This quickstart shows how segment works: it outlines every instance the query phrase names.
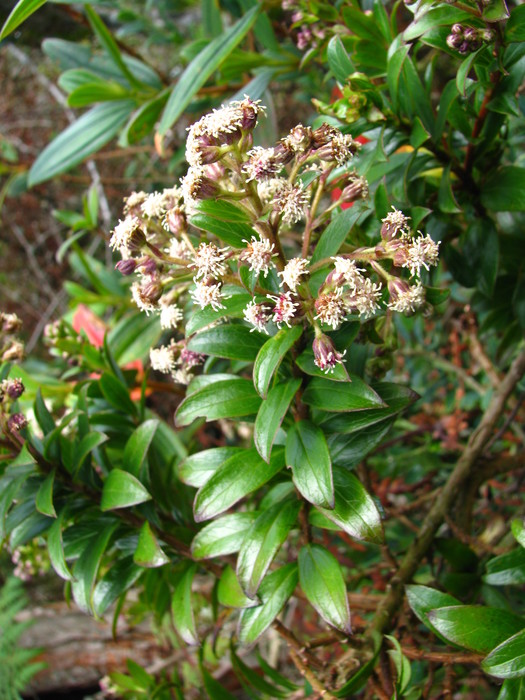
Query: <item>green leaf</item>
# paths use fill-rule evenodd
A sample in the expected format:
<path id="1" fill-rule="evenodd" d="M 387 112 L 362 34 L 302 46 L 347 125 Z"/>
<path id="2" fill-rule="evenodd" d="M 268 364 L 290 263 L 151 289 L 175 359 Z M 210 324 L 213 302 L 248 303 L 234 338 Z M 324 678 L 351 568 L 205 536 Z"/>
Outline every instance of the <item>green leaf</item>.
<path id="1" fill-rule="evenodd" d="M 228 691 L 201 665 L 201 671 L 203 678 L 204 688 L 210 700 L 236 700 L 236 698 Z"/>
<path id="2" fill-rule="evenodd" d="M 160 422 L 156 419 L 149 419 L 143 423 L 135 430 L 126 443 L 122 460 L 122 465 L 125 471 L 139 479 L 141 470 Z"/>
<path id="3" fill-rule="evenodd" d="M 363 214 L 362 209 L 356 204 L 333 217 L 330 223 L 323 232 L 316 246 L 311 259 L 312 265 L 322 260 L 336 255 L 352 228 Z"/>
<path id="4" fill-rule="evenodd" d="M 471 19 L 472 15 L 468 12 L 447 4 L 443 4 L 429 10 L 424 6 L 415 21 L 410 24 L 405 30 L 402 37 L 406 41 L 412 41 L 433 28 L 445 25 L 450 26 L 454 23 L 461 23 L 462 21 Z"/>
<path id="5" fill-rule="evenodd" d="M 509 16 L 509 11 L 506 0 L 493 0 L 488 6 L 484 6 L 482 15 L 483 21 L 492 23 L 506 20 Z"/>
<path id="6" fill-rule="evenodd" d="M 191 547 L 192 555 L 196 560 L 228 555 L 237 552 L 240 548 L 248 530 L 259 513 L 251 511 L 230 514 L 211 522 L 198 532 L 194 538 Z"/>
<path id="7" fill-rule="evenodd" d="M 87 457 L 94 449 L 108 440 L 108 436 L 100 432 L 90 432 L 82 437 L 81 442 L 76 443 L 72 458 L 74 473 L 78 473 L 79 470 Z"/>
<path id="8" fill-rule="evenodd" d="M 486 573 L 483 577 L 483 581 L 491 585 L 520 585 L 525 583 L 525 550 L 521 547 L 493 558 L 486 564 Z"/>
<path id="9" fill-rule="evenodd" d="M 395 647 L 387 651 L 388 654 L 392 660 L 396 671 L 396 681 L 395 686 L 396 692 L 402 697 L 410 681 L 411 675 L 411 668 L 409 660 L 403 655 L 401 646 L 398 640 L 394 637 L 390 635 L 385 635 L 386 639 Z"/>
<path id="10" fill-rule="evenodd" d="M 438 201 L 439 207 L 443 212 L 451 214 L 458 213 L 462 211 L 458 205 L 453 192 L 451 184 L 450 169 L 450 163 L 443 171 L 440 181 L 438 196 Z"/>
<path id="11" fill-rule="evenodd" d="M 200 200 L 196 202 L 194 209 L 197 212 L 222 222 L 241 223 L 250 223 L 250 218 L 246 210 L 240 208 L 230 201 L 224 200 L 219 200 L 210 199 L 206 200 Z"/>
<path id="12" fill-rule="evenodd" d="M 227 565 L 224 570 L 217 587 L 217 599 L 220 604 L 226 607 L 237 608 L 248 608 L 259 604 L 258 600 L 246 596 L 241 587 L 235 572 L 231 566 Z"/>
<path id="13" fill-rule="evenodd" d="M 511 526 L 512 532 L 517 542 L 523 547 L 525 547 L 525 524 L 521 519 L 516 519 L 512 521 Z"/>
<path id="14" fill-rule="evenodd" d="M 90 155 L 104 146 L 116 135 L 121 127 L 126 121 L 135 106 L 135 102 L 131 100 L 117 100 L 112 102 L 99 104 L 84 114 L 55 138 L 40 154 L 30 169 L 28 179 L 28 186 L 32 187 L 53 177 L 67 170 L 80 163 Z"/>
<path id="15" fill-rule="evenodd" d="M 505 28 L 505 39 L 507 43 L 518 42 L 525 41 L 525 5 L 519 5 L 511 10 L 510 17 Z"/>
<path id="16" fill-rule="evenodd" d="M 186 335 L 189 336 L 204 327 L 216 322 L 222 318 L 243 318 L 246 305 L 252 300 L 252 295 L 244 292 L 239 293 L 238 287 L 228 287 L 225 285 L 223 288 L 225 294 L 231 295 L 220 300 L 224 308 L 214 311 L 210 306 L 203 309 L 196 309 L 190 317 L 186 326 Z"/>
<path id="17" fill-rule="evenodd" d="M 284 465 L 283 450 L 275 450 L 269 464 L 265 462 L 258 454 L 254 448 L 242 452 L 227 460 L 197 493 L 194 504 L 194 515 L 196 522 L 201 522 L 212 518 L 224 512 L 237 502 L 263 485 L 279 472 Z"/>
<path id="18" fill-rule="evenodd" d="M 44 481 L 41 485 L 36 496 L 35 506 L 37 511 L 45 515 L 55 518 L 57 517 L 56 511 L 53 502 L 53 490 L 55 474 L 55 469 L 53 469 L 46 477 Z"/>
<path id="19" fill-rule="evenodd" d="M 516 679 L 506 679 L 503 684 L 497 700 L 525 700 L 525 677 L 523 676 Z"/>
<path id="20" fill-rule="evenodd" d="M 184 71 L 170 96 L 159 125 L 158 133 L 163 137 L 182 114 L 194 96 L 221 63 L 242 40 L 253 25 L 259 11 L 259 7 L 254 7 L 227 31 L 209 43 L 191 62 Z"/>
<path id="21" fill-rule="evenodd" d="M 456 83 L 459 93 L 464 97 L 466 94 L 466 90 L 468 82 L 468 76 L 471 70 L 473 64 L 477 56 L 485 47 L 483 46 L 475 52 L 470 54 L 466 59 L 464 59 L 458 69 L 456 77 Z"/>
<path id="22" fill-rule="evenodd" d="M 292 468 L 294 484 L 304 498 L 315 505 L 330 508 L 334 507 L 334 491 L 331 460 L 323 431 L 308 420 L 302 420 L 293 424 L 288 434 L 286 444 L 286 465 Z"/>
<path id="23" fill-rule="evenodd" d="M 525 627 L 525 619 L 505 610 L 481 606 L 465 605 L 458 605 L 431 610 L 428 614 L 428 619 L 438 632 L 450 642 L 457 645 L 481 654 L 486 654 L 507 639 Z"/>
<path id="24" fill-rule="evenodd" d="M 169 562 L 169 559 L 160 547 L 156 538 L 148 522 L 146 520 L 141 528 L 136 549 L 133 556 L 134 563 L 141 567 L 152 568 L 156 568 L 164 565 Z"/>
<path id="25" fill-rule="evenodd" d="M 231 379 L 219 381 L 203 387 L 186 397 L 177 409 L 175 421 L 177 426 L 181 427 L 190 424 L 197 418 L 202 417 L 209 421 L 224 418 L 231 418 L 256 414 L 261 404 L 261 400 L 256 392 L 251 381 L 246 379 L 236 377 Z"/>
<path id="26" fill-rule="evenodd" d="M 380 543 L 384 540 L 380 514 L 372 498 L 354 474 L 342 468 L 333 468 L 334 494 L 334 505 L 333 509 L 322 508 L 317 506 L 318 512 L 333 522 L 352 537 L 375 543 Z M 316 525 L 315 511 L 311 511 L 311 524 Z"/>
<path id="27" fill-rule="evenodd" d="M 342 571 L 336 558 L 322 546 L 315 544 L 308 544 L 301 549 L 298 556 L 299 576 L 300 585 L 310 603 L 324 620 L 329 624 L 347 635 L 351 634 L 350 613 L 346 588 Z"/>
<path id="28" fill-rule="evenodd" d="M 132 415 L 136 415 L 136 407 L 130 397 L 128 388 L 115 376 L 106 371 L 99 380 L 100 389 L 104 397 L 112 407 L 118 410 Z"/>
<path id="29" fill-rule="evenodd" d="M 402 73 L 404 63 L 410 51 L 410 46 L 402 44 L 401 36 L 397 36 L 392 43 L 388 51 L 387 74 L 387 82 L 394 110 L 398 110 L 398 96 L 400 80 Z"/>
<path id="30" fill-rule="evenodd" d="M 180 480 L 184 483 L 197 488 L 201 487 L 217 470 L 226 460 L 243 450 L 243 448 L 237 447 L 220 447 L 201 451 L 188 457 L 177 466 L 177 473 Z"/>
<path id="31" fill-rule="evenodd" d="M 525 211 L 525 168 L 513 166 L 504 166 L 492 172 L 491 172 L 481 188 L 481 200 L 483 205 L 488 209 L 495 211 Z"/>
<path id="32" fill-rule="evenodd" d="M 312 407 L 331 412 L 341 412 L 358 411 L 375 407 L 384 408 L 385 404 L 379 395 L 357 376 L 351 375 L 351 383 L 339 383 L 316 377 L 311 380 L 303 394 L 302 401 Z"/>
<path id="33" fill-rule="evenodd" d="M 520 677 L 525 677 L 525 630 L 522 630 L 499 645 L 485 658 L 481 664 L 482 669 L 487 673 L 498 678 L 508 678 L 512 679 Z"/>
<path id="34" fill-rule="evenodd" d="M 161 112 L 165 105 L 171 91 L 167 88 L 150 100 L 141 105 L 141 107 L 133 113 L 120 136 L 119 143 L 125 145 L 132 145 L 137 143 L 150 133 L 157 122 Z"/>
<path id="35" fill-rule="evenodd" d="M 283 383 L 276 384 L 269 392 L 267 397 L 262 403 L 256 418 L 254 428 L 254 443 L 260 456 L 266 461 L 269 461 L 273 444 L 279 429 L 291 403 L 301 384 L 301 379 L 297 378 Z"/>
<path id="36" fill-rule="evenodd" d="M 67 581 L 73 581 L 74 578 L 67 565 L 64 555 L 62 536 L 62 532 L 64 516 L 64 511 L 61 511 L 58 517 L 52 525 L 48 532 L 47 539 L 48 552 L 51 564 L 53 568 L 59 577 Z"/>
<path id="37" fill-rule="evenodd" d="M 258 595 L 262 602 L 260 606 L 242 610 L 239 622 L 238 635 L 241 645 L 253 645 L 278 616 L 297 585 L 298 579 L 297 564 L 289 563 L 266 576 L 259 587 Z"/>
<path id="38" fill-rule="evenodd" d="M 151 499 L 151 495 L 137 478 L 128 472 L 118 469 L 112 469 L 104 482 L 100 507 L 102 511 L 130 507 L 144 502 Z"/>
<path id="39" fill-rule="evenodd" d="M 4 24 L 0 32 L 0 42 L 10 34 L 32 14 L 42 6 L 47 0 L 20 0 L 11 11 Z"/>
<path id="40" fill-rule="evenodd" d="M 35 416 L 40 427 L 45 435 L 51 433 L 55 428 L 55 422 L 44 401 L 42 396 L 41 389 L 38 388 L 34 404 L 34 410 Z"/>
<path id="41" fill-rule="evenodd" d="M 184 562 L 177 569 L 172 576 L 173 589 L 171 605 L 173 620 L 176 631 L 185 642 L 190 645 L 197 645 L 199 641 L 196 630 L 193 613 L 191 589 L 197 568 L 197 564 L 190 562 Z"/>
<path id="42" fill-rule="evenodd" d="M 327 48 L 327 58 L 328 64 L 334 76 L 339 83 L 344 85 L 351 73 L 355 72 L 355 68 L 345 49 L 341 39 L 336 34 L 329 42 Z"/>
<path id="43" fill-rule="evenodd" d="M 143 569 L 135 564 L 131 555 L 115 562 L 99 582 L 96 584 L 93 595 L 93 608 L 97 616 L 102 616 L 113 603 L 134 584 L 143 572 Z"/>
<path id="44" fill-rule="evenodd" d="M 272 699 L 279 698 L 285 698 L 289 696 L 289 693 L 284 691 L 265 680 L 257 671 L 245 664 L 235 653 L 233 646 L 233 641 L 229 644 L 231 649 L 230 656 L 233 670 L 245 688 L 247 692 L 252 693 L 254 689 Z"/>
<path id="45" fill-rule="evenodd" d="M 223 324 L 198 333 L 190 339 L 186 347 L 192 351 L 222 358 L 247 361 L 254 361 L 258 353 L 265 342 L 265 336 L 260 333 L 251 331 L 247 326 L 238 324 Z"/>
<path id="46" fill-rule="evenodd" d="M 311 349 L 306 349 L 295 360 L 298 367 L 306 374 L 323 378 L 330 381 L 346 382 L 350 381 L 348 373 L 344 364 L 340 363 L 336 364 L 332 372 L 327 373 L 315 365 L 315 360 L 313 352 Z"/>
<path id="47" fill-rule="evenodd" d="M 110 523 L 103 521 L 100 525 L 101 532 L 91 537 L 88 541 L 82 553 L 74 566 L 73 573 L 75 579 L 72 583 L 72 592 L 74 600 L 81 610 L 87 612 L 92 610 L 92 596 L 97 573 L 101 562 L 102 557 L 108 545 L 113 534 L 119 525 L 116 522 Z"/>
<path id="48" fill-rule="evenodd" d="M 252 524 L 244 539 L 237 558 L 237 577 L 242 588 L 249 598 L 254 598 L 265 575 L 271 563 L 282 545 L 286 540 L 290 531 L 295 525 L 301 504 L 298 500 L 280 502 L 262 512 Z"/>
<path id="49" fill-rule="evenodd" d="M 105 82 L 97 81 L 98 82 L 88 83 L 80 86 L 71 92 L 68 98 L 67 102 L 70 107 L 77 108 L 86 107 L 98 102 L 104 102 L 129 98 L 130 94 L 128 90 L 119 83 L 109 81 Z"/>
<path id="50" fill-rule="evenodd" d="M 264 345 L 260 348 L 254 364 L 253 377 L 254 384 L 257 391 L 261 397 L 266 398 L 271 381 L 287 352 L 300 337 L 303 330 L 302 326 L 294 326 L 290 328 L 284 327 L 279 330 L 276 335 L 267 340 Z"/>
<path id="51" fill-rule="evenodd" d="M 197 212 L 190 217 L 190 223 L 197 228 L 210 232 L 229 245 L 235 248 L 244 248 L 245 245 L 244 240 L 250 240 L 254 233 L 253 228 L 247 223 L 242 223 L 234 222 L 217 218 Z M 236 209 L 232 204 L 232 208 Z"/>
<path id="52" fill-rule="evenodd" d="M 428 613 L 432 610 L 450 606 L 459 605 L 460 601 L 450 595 L 429 587 L 418 585 L 406 585 L 405 590 L 408 602 L 412 610 L 418 619 L 441 639 L 447 641 L 436 629 L 431 623 L 428 618 Z"/>

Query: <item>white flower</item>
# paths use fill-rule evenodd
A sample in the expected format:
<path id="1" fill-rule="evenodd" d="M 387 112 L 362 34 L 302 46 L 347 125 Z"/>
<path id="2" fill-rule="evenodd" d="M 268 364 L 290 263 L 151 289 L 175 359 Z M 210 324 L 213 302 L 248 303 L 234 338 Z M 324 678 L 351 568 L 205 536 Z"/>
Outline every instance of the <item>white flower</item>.
<path id="1" fill-rule="evenodd" d="M 172 239 L 167 250 L 168 256 L 172 258 L 184 260 L 186 259 L 190 259 L 191 255 L 191 252 L 187 244 L 184 240 L 176 239 Z"/>
<path id="2" fill-rule="evenodd" d="M 161 308 L 160 317 L 160 324 L 163 329 L 175 329 L 177 325 L 183 318 L 183 311 L 176 305 L 163 303 L 162 298 L 160 301 Z"/>
<path id="3" fill-rule="evenodd" d="M 356 261 L 339 256 L 331 258 L 334 262 L 334 269 L 337 275 L 339 275 L 344 279 L 344 283 L 348 285 L 354 294 L 358 286 L 362 284 L 364 278 L 362 274 L 360 274 L 366 270 L 357 267 Z"/>
<path id="4" fill-rule="evenodd" d="M 190 291 L 190 295 L 195 303 L 196 303 L 203 309 L 210 305 L 214 311 L 225 308 L 221 303 L 222 296 L 220 284 L 212 284 L 208 285 L 204 282 L 195 280 L 195 290 Z"/>
<path id="5" fill-rule="evenodd" d="M 148 315 L 150 311 L 153 311 L 157 309 L 157 306 L 148 296 L 140 282 L 136 282 L 131 285 L 131 290 L 132 298 L 135 303 L 139 309 L 143 311 Z"/>
<path id="6" fill-rule="evenodd" d="M 122 221 L 121 219 L 114 229 L 109 244 L 112 249 L 118 249 L 124 254 L 137 247 L 140 242 L 144 240 L 144 236 L 140 229 L 141 223 L 137 217 L 133 216 L 127 216 Z"/>
<path id="7" fill-rule="evenodd" d="M 271 258 L 277 254 L 274 251 L 274 245 L 269 240 L 264 238 L 258 241 L 253 235 L 250 242 L 244 240 L 243 242 L 247 243 L 246 249 L 240 254 L 239 259 L 245 261 L 249 264 L 249 270 L 253 271 L 257 274 L 263 271 L 265 278 L 269 271 L 270 267 L 274 267 Z"/>
<path id="8" fill-rule="evenodd" d="M 292 224 L 297 222 L 304 217 L 304 209 L 308 202 L 308 193 L 298 186 L 285 182 L 276 193 L 274 203 L 274 207 L 282 216 L 283 223 Z"/>
<path id="9" fill-rule="evenodd" d="M 358 313 L 366 318 L 370 317 L 379 307 L 378 300 L 381 295 L 382 286 L 378 283 L 373 283 L 371 279 L 364 277 L 362 283 L 356 292 L 354 296 L 345 299 L 345 305 L 353 311 L 357 310 Z"/>
<path id="10" fill-rule="evenodd" d="M 315 318 L 326 324 L 330 325 L 335 331 L 346 318 L 346 311 L 344 302 L 342 296 L 337 292 L 328 292 L 330 293 L 320 295 L 315 302 L 315 310 L 318 312 Z"/>
<path id="11" fill-rule="evenodd" d="M 275 152 L 273 148 L 269 148 L 255 147 L 247 153 L 248 161 L 244 164 L 242 169 L 248 176 L 247 181 L 254 180 L 258 182 L 262 180 L 267 180 L 280 171 L 282 166 L 275 159 Z"/>
<path id="12" fill-rule="evenodd" d="M 149 218 L 161 218 L 166 212 L 166 201 L 163 193 L 159 192 L 154 192 L 149 194 L 142 204 L 141 209 L 142 213 Z"/>
<path id="13" fill-rule="evenodd" d="M 428 271 L 430 266 L 434 266 L 438 264 L 439 248 L 439 243 L 435 243 L 429 235 L 424 237 L 422 234 L 417 238 L 412 240 L 411 244 L 406 248 L 407 259 L 402 265 L 410 270 L 412 276 L 420 274 L 421 267 L 423 267 Z"/>
<path id="14" fill-rule="evenodd" d="M 408 234 L 409 230 L 409 223 L 410 217 L 406 217 L 403 213 L 392 206 L 393 211 L 388 213 L 386 217 L 382 219 L 383 227 L 382 225 L 381 234 L 384 239 L 391 239 L 395 237 L 397 233 L 401 232 L 402 236 Z"/>
<path id="15" fill-rule="evenodd" d="M 286 265 L 283 271 L 276 273 L 283 278 L 280 286 L 286 284 L 292 292 L 295 292 L 300 281 L 300 276 L 308 274 L 306 268 L 310 262 L 306 259 L 297 257 L 290 260 Z"/>
<path id="16" fill-rule="evenodd" d="M 387 307 L 395 311 L 405 313 L 413 313 L 425 303 L 425 293 L 422 285 L 419 281 L 414 285 L 398 284 L 399 289 L 391 291 L 391 300 Z"/>
<path id="17" fill-rule="evenodd" d="M 162 346 L 159 348 L 154 348 L 150 350 L 150 361 L 153 370 L 168 374 L 175 370 L 176 365 L 174 351 L 172 346 Z"/>
<path id="18" fill-rule="evenodd" d="M 290 327 L 290 320 L 295 317 L 295 312 L 299 305 L 292 300 L 290 291 L 285 293 L 281 293 L 279 296 L 267 295 L 268 298 L 275 302 L 275 305 L 273 311 L 273 322 L 280 328 L 283 323 Z"/>
<path id="19" fill-rule="evenodd" d="M 245 320 L 250 323 L 253 327 L 250 332 L 256 330 L 267 333 L 266 325 L 270 320 L 271 316 L 268 312 L 272 309 L 262 304 L 257 304 L 253 299 L 245 308 L 243 312 Z"/>
<path id="20" fill-rule="evenodd" d="M 197 269 L 195 279 L 201 277 L 205 278 L 209 276 L 219 277 L 226 272 L 226 266 L 224 263 L 229 248 L 225 248 L 219 249 L 214 243 L 206 244 L 202 242 L 194 254 L 192 266 Z"/>
<path id="21" fill-rule="evenodd" d="M 149 194 L 143 191 L 138 192 L 132 192 L 125 200 L 124 213 L 127 214 L 132 210 L 138 207 L 140 207 Z"/>

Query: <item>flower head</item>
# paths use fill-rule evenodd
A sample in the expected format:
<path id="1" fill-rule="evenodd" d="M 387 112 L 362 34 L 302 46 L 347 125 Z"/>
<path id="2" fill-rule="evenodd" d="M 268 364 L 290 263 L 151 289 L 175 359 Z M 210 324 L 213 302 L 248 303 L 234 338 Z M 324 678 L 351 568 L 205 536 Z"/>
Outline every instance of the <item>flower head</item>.
<path id="1" fill-rule="evenodd" d="M 338 281 L 349 286 L 352 293 L 355 293 L 358 287 L 362 285 L 364 278 L 361 273 L 365 271 L 363 268 L 358 268 L 356 261 L 351 259 L 340 256 L 331 258 L 334 262 L 334 269 L 333 282 L 337 284 Z"/>
<path id="2" fill-rule="evenodd" d="M 410 245 L 406 247 L 406 260 L 402 265 L 410 270 L 412 276 L 420 274 L 421 267 L 423 267 L 428 271 L 430 267 L 438 264 L 439 248 L 439 243 L 434 242 L 430 235 L 424 236 L 419 232 L 421 235 L 411 241 Z"/>
<path id="3" fill-rule="evenodd" d="M 387 307 L 400 313 L 413 313 L 424 304 L 425 300 L 424 288 L 419 281 L 414 285 L 410 285 L 403 280 L 396 278 L 388 281 L 388 289 L 390 296 L 390 302 Z"/>
<path id="4" fill-rule="evenodd" d="M 274 251 L 274 245 L 268 239 L 264 238 L 259 240 L 253 236 L 250 242 L 243 240 L 247 245 L 246 249 L 239 255 L 239 260 L 246 261 L 249 265 L 249 270 L 258 273 L 263 272 L 265 277 L 268 275 L 269 270 L 273 265 L 271 258 L 277 254 Z"/>
<path id="5" fill-rule="evenodd" d="M 282 323 L 290 327 L 290 322 L 294 317 L 299 304 L 293 301 L 290 292 L 282 293 L 279 296 L 267 295 L 267 297 L 276 303 L 273 310 L 273 320 L 280 329 Z"/>
<path id="6" fill-rule="evenodd" d="M 219 249 L 214 243 L 201 243 L 193 257 L 192 267 L 196 268 L 197 272 L 195 278 L 212 276 L 219 277 L 226 272 L 226 265 L 223 263 L 227 256 L 228 248 Z"/>
<path id="7" fill-rule="evenodd" d="M 315 302 L 315 310 L 318 312 L 315 318 L 320 320 L 320 322 L 331 326 L 335 331 L 346 318 L 346 310 L 342 295 L 338 292 L 327 292 L 329 293 L 319 295 Z"/>
<path id="8" fill-rule="evenodd" d="M 403 213 L 392 206 L 393 211 L 388 213 L 386 217 L 382 221 L 381 236 L 383 240 L 387 241 L 392 240 L 399 232 L 402 235 L 407 235 L 409 231 L 409 223 L 410 217 L 406 217 Z"/>
<path id="9" fill-rule="evenodd" d="M 275 157 L 275 152 L 274 148 L 269 148 L 255 147 L 247 153 L 248 158 L 247 162 L 243 165 L 243 170 L 248 176 L 247 181 L 254 180 L 258 182 L 262 180 L 266 180 L 272 177 L 280 171 L 282 166 Z"/>
<path id="10" fill-rule="evenodd" d="M 138 250 L 145 244 L 145 237 L 141 227 L 141 221 L 135 216 L 128 215 L 123 221 L 121 219 L 113 231 L 109 244 L 114 249 L 119 249 L 122 253 L 127 255 L 132 251 Z"/>
<path id="11" fill-rule="evenodd" d="M 297 287 L 300 282 L 300 277 L 304 275 L 308 274 L 307 268 L 309 261 L 303 258 L 296 257 L 290 260 L 286 265 L 283 271 L 276 273 L 283 278 L 280 284 L 281 287 L 285 283 L 292 292 L 296 292 Z"/>
<path id="12" fill-rule="evenodd" d="M 363 278 L 361 283 L 353 295 L 344 295 L 345 305 L 350 311 L 358 313 L 366 318 L 372 316 L 379 307 L 378 301 L 381 295 L 382 286 L 378 283 L 373 283 L 370 278 Z"/>
<path id="13" fill-rule="evenodd" d="M 275 194 L 274 205 L 274 209 L 280 214 L 282 214 L 282 221 L 288 224 L 292 224 L 297 222 L 304 217 L 304 209 L 308 202 L 308 193 L 299 186 L 284 181 Z"/>
<path id="14" fill-rule="evenodd" d="M 268 334 L 266 327 L 271 318 L 270 307 L 255 302 L 253 299 L 245 308 L 243 312 L 244 319 L 253 326 L 250 332 L 257 330 L 260 332 L 264 332 Z"/>
<path id="15" fill-rule="evenodd" d="M 315 338 L 313 342 L 314 362 L 317 367 L 326 373 L 332 373 L 338 363 L 343 363 L 343 359 L 346 352 L 340 353 L 336 350 L 331 339 L 326 334 L 321 334 Z"/>
<path id="16" fill-rule="evenodd" d="M 195 280 L 195 289 L 189 292 L 194 302 L 198 304 L 203 309 L 210 305 L 214 311 L 225 308 L 221 303 L 222 295 L 221 284 L 217 283 L 208 283 L 204 281 L 199 281 Z"/>
<path id="17" fill-rule="evenodd" d="M 166 302 L 165 303 L 161 297 L 160 304 L 161 309 L 160 316 L 160 324 L 162 329 L 175 329 L 180 321 L 183 319 L 183 312 L 177 305 Z"/>
<path id="18" fill-rule="evenodd" d="M 150 351 L 150 361 L 152 369 L 166 374 L 171 373 L 175 368 L 176 362 L 175 353 L 175 349 L 173 345 L 163 346 L 159 348 L 152 348 Z"/>

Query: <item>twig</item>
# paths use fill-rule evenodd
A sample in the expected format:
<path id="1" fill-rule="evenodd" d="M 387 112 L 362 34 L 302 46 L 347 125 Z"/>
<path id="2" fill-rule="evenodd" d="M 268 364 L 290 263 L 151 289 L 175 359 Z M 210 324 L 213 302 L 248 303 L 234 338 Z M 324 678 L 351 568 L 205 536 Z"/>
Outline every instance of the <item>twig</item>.
<path id="1" fill-rule="evenodd" d="M 299 654 L 292 648 L 290 648 L 289 652 L 293 662 L 301 675 L 306 678 L 312 687 L 319 695 L 319 696 L 325 700 L 337 700 L 335 696 L 327 690 L 317 677 L 305 663 Z"/>

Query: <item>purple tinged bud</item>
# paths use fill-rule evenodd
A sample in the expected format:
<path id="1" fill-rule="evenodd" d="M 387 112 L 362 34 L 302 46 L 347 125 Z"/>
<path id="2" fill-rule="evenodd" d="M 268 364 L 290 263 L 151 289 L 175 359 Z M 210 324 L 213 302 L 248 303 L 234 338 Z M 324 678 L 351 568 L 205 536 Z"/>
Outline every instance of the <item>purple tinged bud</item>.
<path id="1" fill-rule="evenodd" d="M 157 266 L 155 261 L 151 258 L 146 256 L 138 263 L 137 267 L 139 267 L 141 272 L 145 275 L 149 275 L 151 276 L 157 274 Z"/>
<path id="2" fill-rule="evenodd" d="M 174 235 L 180 235 L 181 233 L 186 231 L 187 227 L 186 217 L 183 211 L 180 207 L 174 207 L 167 212 L 166 217 L 166 222 L 170 231 Z"/>
<path id="3" fill-rule="evenodd" d="M 121 260 L 115 265 L 115 269 L 119 271 L 122 275 L 127 276 L 133 274 L 137 266 L 136 260 L 130 258 L 126 260 Z"/>
<path id="4" fill-rule="evenodd" d="M 462 36 L 457 34 L 451 34 L 447 36 L 446 42 L 450 49 L 458 50 L 464 41 Z"/>
<path id="5" fill-rule="evenodd" d="M 162 287 L 160 283 L 157 279 L 153 278 L 149 281 L 144 283 L 141 286 L 142 295 L 145 299 L 153 304 L 156 304 L 162 295 Z"/>
<path id="6" fill-rule="evenodd" d="M 21 380 L 14 378 L 16 379 L 8 380 L 5 389 L 8 396 L 11 400 L 15 400 L 19 398 L 24 392 L 25 388 Z"/>
<path id="7" fill-rule="evenodd" d="M 457 23 L 451 27 L 451 30 L 452 34 L 463 34 L 463 27 L 461 24 Z"/>
<path id="8" fill-rule="evenodd" d="M 343 358 L 347 351 L 340 353 L 337 351 L 331 339 L 326 334 L 321 334 L 315 338 L 313 342 L 314 362 L 317 367 L 326 373 L 332 373 L 338 363 L 343 363 Z"/>
<path id="9" fill-rule="evenodd" d="M 13 433 L 17 433 L 26 427 L 28 423 L 26 417 L 21 413 L 15 413 L 9 417 L 7 425 L 9 432 Z"/>

